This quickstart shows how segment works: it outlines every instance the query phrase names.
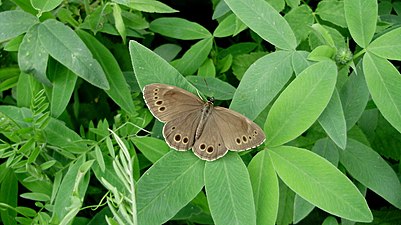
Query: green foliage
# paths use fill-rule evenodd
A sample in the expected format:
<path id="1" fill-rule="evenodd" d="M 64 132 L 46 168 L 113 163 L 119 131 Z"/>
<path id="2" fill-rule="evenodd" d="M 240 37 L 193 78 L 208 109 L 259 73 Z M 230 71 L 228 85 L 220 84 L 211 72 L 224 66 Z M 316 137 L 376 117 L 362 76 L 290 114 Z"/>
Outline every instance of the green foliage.
<path id="1" fill-rule="evenodd" d="M 401 3 L 384 0 L 324 0 L 320 2 L 291 0 L 216 0 L 196 3 L 187 1 L 163 3 L 156 0 L 57 1 L 34 0 L 1 0 L 0 8 L 0 223 L 5 225 L 24 224 L 218 224 L 349 224 L 362 223 L 399 225 L 401 202 L 400 168 L 401 146 L 401 76 L 395 60 L 401 60 Z M 165 83 L 183 88 L 203 98 L 214 97 L 217 105 L 227 106 L 255 121 L 265 130 L 266 142 L 258 148 L 240 153 L 230 152 L 218 161 L 206 162 L 196 157 L 191 151 L 181 152 L 171 150 L 162 137 L 163 124 L 155 120 L 143 101 L 141 91 L 144 86 L 152 83 Z"/>

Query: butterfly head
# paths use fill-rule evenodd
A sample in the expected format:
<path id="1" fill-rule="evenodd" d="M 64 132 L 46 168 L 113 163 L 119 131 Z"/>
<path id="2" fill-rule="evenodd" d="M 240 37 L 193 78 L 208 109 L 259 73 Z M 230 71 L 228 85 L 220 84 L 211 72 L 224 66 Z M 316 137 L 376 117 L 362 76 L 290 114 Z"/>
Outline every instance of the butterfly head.
<path id="1" fill-rule="evenodd" d="M 209 97 L 207 98 L 208 102 L 209 103 L 213 104 L 215 100 L 214 97 Z"/>

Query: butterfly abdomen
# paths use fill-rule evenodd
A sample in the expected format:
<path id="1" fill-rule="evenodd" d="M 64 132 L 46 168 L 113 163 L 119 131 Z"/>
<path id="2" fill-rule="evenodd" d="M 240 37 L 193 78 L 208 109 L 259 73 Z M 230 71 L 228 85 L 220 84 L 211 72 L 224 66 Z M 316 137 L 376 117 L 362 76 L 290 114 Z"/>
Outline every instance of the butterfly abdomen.
<path id="1" fill-rule="evenodd" d="M 195 140 L 197 140 L 201 135 L 204 129 L 204 127 L 213 109 L 213 103 L 209 101 L 205 103 L 201 110 L 201 114 L 202 112 L 201 118 L 196 130 L 195 136 Z"/>

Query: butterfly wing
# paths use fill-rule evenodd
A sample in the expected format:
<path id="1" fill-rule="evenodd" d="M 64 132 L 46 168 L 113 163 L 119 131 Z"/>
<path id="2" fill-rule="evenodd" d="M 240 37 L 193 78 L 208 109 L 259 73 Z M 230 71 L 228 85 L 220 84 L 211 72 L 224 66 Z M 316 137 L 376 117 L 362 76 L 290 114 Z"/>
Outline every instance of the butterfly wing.
<path id="1" fill-rule="evenodd" d="M 217 124 L 216 117 L 214 117 L 212 113 L 207 120 L 204 126 L 203 132 L 200 136 L 195 142 L 192 148 L 195 155 L 204 160 L 213 161 L 220 158 L 224 156 L 228 151 L 227 147 L 225 146 L 222 134 L 216 125 Z"/>
<path id="2" fill-rule="evenodd" d="M 167 122 L 172 120 L 176 118 L 191 112 L 197 109 L 200 111 L 203 106 L 203 101 L 193 94 L 183 89 L 174 86 L 163 84 L 150 84 L 145 86 L 143 90 L 143 94 L 145 102 L 153 115 L 162 122 Z"/>
<path id="3" fill-rule="evenodd" d="M 215 126 L 220 133 L 224 142 L 225 147 L 231 150 L 240 151 L 247 150 L 258 146 L 262 144 L 265 140 L 265 135 L 263 131 L 259 126 L 249 119 L 239 113 L 229 109 L 221 107 L 215 107 L 211 115 L 214 119 Z"/>
<path id="4" fill-rule="evenodd" d="M 164 126 L 163 131 L 163 135 L 167 143 L 170 147 L 175 149 L 181 151 L 187 150 L 193 146 L 195 137 L 195 133 L 201 117 L 201 111 L 197 109 L 191 111 L 187 111 L 179 113 L 178 116 L 168 122 Z"/>

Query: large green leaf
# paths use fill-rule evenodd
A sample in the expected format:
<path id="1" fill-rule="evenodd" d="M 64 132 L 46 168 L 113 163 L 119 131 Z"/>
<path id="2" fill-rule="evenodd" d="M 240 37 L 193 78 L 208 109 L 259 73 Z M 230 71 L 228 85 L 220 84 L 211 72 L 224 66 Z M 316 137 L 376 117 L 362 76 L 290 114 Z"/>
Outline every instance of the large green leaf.
<path id="1" fill-rule="evenodd" d="M 77 30 L 76 32 L 92 53 L 95 59 L 99 62 L 103 69 L 108 80 L 110 85 L 110 89 L 105 91 L 121 108 L 130 113 L 133 114 L 135 113 L 135 107 L 133 101 L 131 97 L 131 92 L 126 81 L 117 61 L 110 51 L 93 36 L 81 30 Z"/>
<path id="2" fill-rule="evenodd" d="M 256 225 L 255 207 L 252 192 L 251 184 L 248 172 L 242 160 L 237 153 L 228 153 L 226 156 L 216 161 L 206 163 L 205 170 L 205 187 L 211 214 L 216 225 L 227 225 L 225 224 L 236 225 L 244 224 L 251 225 Z"/>
<path id="3" fill-rule="evenodd" d="M 161 83 L 174 85 L 188 90 L 196 94 L 196 88 L 188 82 L 179 72 L 161 57 L 142 45 L 135 41 L 130 41 L 129 46 L 130 54 L 134 71 L 139 85 L 141 89 L 147 84 L 156 83 Z"/>
<path id="4" fill-rule="evenodd" d="M 175 61 L 172 64 L 181 74 L 186 75 L 190 75 L 194 74 L 199 67 L 203 64 L 210 52 L 212 48 L 213 42 L 213 38 L 207 38 L 198 42 L 192 46 L 191 47 L 187 52 L 185 52 L 182 58 Z"/>
<path id="5" fill-rule="evenodd" d="M 30 27 L 39 22 L 38 18 L 26 12 L 17 10 L 11 10 L 13 11 L 8 11 L 0 12 L 0 26 L 1 30 L 0 35 L 0 43 L 7 40 L 15 37 L 27 31 Z"/>
<path id="6" fill-rule="evenodd" d="M 357 188 L 353 184 L 345 175 L 329 162 L 317 155 L 307 150 L 289 146 L 282 146 L 271 149 L 269 151 L 275 170 L 283 181 L 296 193 L 306 200 L 320 208 L 334 215 L 354 221 L 365 222 L 371 222 L 373 217 L 364 198 Z"/>
<path id="7" fill-rule="evenodd" d="M 44 48 L 38 37 L 38 25 L 33 25 L 28 31 L 25 35 L 20 45 L 18 53 L 18 64 L 21 70 L 26 73 L 32 75 L 36 78 L 42 83 L 48 86 L 51 86 L 51 83 L 47 77 L 46 72 L 49 55 Z"/>
<path id="8" fill-rule="evenodd" d="M 375 54 L 376 55 L 385 58 L 393 60 L 401 60 L 401 28 L 397 28 L 386 33 L 374 40 L 368 47 L 368 51 Z"/>
<path id="9" fill-rule="evenodd" d="M 387 60 L 376 56 L 372 54 L 366 53 L 363 59 L 363 66 L 367 84 L 372 97 L 375 103 L 382 114 L 390 123 L 394 127 L 401 133 L 401 96 L 400 92 L 401 82 L 401 76 L 397 69 Z"/>
<path id="10" fill-rule="evenodd" d="M 137 200 L 138 220 L 140 225 L 156 225 L 164 223 L 173 217 L 176 213 L 193 199 L 202 190 L 204 183 L 203 174 L 205 162 L 196 157 L 191 151 L 184 152 L 170 151 L 142 175 L 137 184 Z"/>
<path id="11" fill-rule="evenodd" d="M 311 126 L 318 118 L 328 104 L 334 90 L 337 76 L 337 69 L 335 64 L 330 61 L 322 61 L 311 66 L 301 72 L 281 94 L 273 105 L 268 115 L 265 125 L 265 129 L 267 139 L 266 144 L 269 146 L 278 146 L 296 138 Z"/>
<path id="12" fill-rule="evenodd" d="M 346 122 L 341 102 L 338 91 L 335 89 L 331 98 L 331 99 L 326 108 L 320 116 L 318 120 L 321 125 L 328 135 L 340 148 L 344 149 L 346 145 L 346 137 L 347 139 L 346 133 L 347 129 L 346 128 Z"/>
<path id="13" fill-rule="evenodd" d="M 285 19 L 268 3 L 264 0 L 224 0 L 227 4 L 236 15 L 242 21 L 251 29 L 264 39 L 279 48 L 287 50 L 295 49 L 297 45 L 296 39 L 294 33 L 289 25 Z"/>
<path id="14" fill-rule="evenodd" d="M 397 208 L 401 209 L 401 185 L 396 173 L 388 164 L 377 152 L 365 145 L 353 139 L 348 139 L 347 147 L 344 151 L 340 151 L 340 161 L 351 175 L 357 180 L 370 189 L 385 199 Z"/>
<path id="15" fill-rule="evenodd" d="M 279 192 L 278 179 L 268 153 L 267 150 L 263 150 L 257 154 L 248 165 L 248 169 L 251 181 L 255 203 L 256 213 L 256 224 L 261 225 L 274 225 L 276 221 L 278 209 L 279 202 Z"/>
<path id="16" fill-rule="evenodd" d="M 165 36 L 183 40 L 187 40 L 202 39 L 207 38 L 212 36 L 208 30 L 199 24 L 194 22 L 189 21 L 181 18 L 171 17 L 162 17 L 154 20 L 150 23 L 150 30 Z"/>
<path id="17" fill-rule="evenodd" d="M 249 67 L 249 68 L 245 73 L 234 95 L 230 108 L 244 115 L 253 120 L 261 113 L 272 100 L 281 90 L 288 81 L 292 75 L 291 62 L 291 57 L 292 53 L 288 51 L 278 51 L 267 55 L 259 59 Z"/>
<path id="18" fill-rule="evenodd" d="M 377 0 L 344 0 L 345 17 L 348 27 L 352 37 L 358 45 L 364 48 L 367 47 L 370 42 L 371 41 L 376 30 L 376 25 L 378 17 L 378 5 Z"/>
<path id="19" fill-rule="evenodd" d="M 39 25 L 39 38 L 43 46 L 50 55 L 73 72 L 93 85 L 103 89 L 110 89 L 109 84 L 103 71 L 99 63 L 95 60 L 87 47 L 72 29 L 57 21 L 52 19 L 50 19 Z"/>

